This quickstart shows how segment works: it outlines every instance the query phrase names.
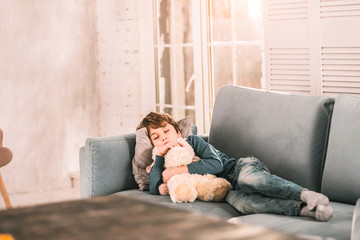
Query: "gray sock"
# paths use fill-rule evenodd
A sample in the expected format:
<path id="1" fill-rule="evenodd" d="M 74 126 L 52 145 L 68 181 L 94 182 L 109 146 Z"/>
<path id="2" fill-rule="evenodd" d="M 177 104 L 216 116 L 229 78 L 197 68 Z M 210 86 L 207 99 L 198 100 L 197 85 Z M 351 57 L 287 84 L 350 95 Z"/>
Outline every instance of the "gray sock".
<path id="1" fill-rule="evenodd" d="M 334 212 L 332 207 L 329 205 L 326 206 L 322 205 L 318 205 L 316 209 L 315 216 L 315 217 L 318 221 L 322 221 L 323 222 L 327 221 L 332 217 L 333 213 Z"/>
<path id="2" fill-rule="evenodd" d="M 324 195 L 323 194 L 308 190 L 303 190 L 300 196 L 301 201 L 305 202 L 310 210 L 312 210 L 319 205 L 327 206 L 329 203 L 329 199 Z"/>
<path id="3" fill-rule="evenodd" d="M 302 208 L 300 212 L 300 216 L 303 216 L 315 218 L 317 221 L 321 221 L 323 222 L 327 221 L 332 217 L 333 213 L 333 208 L 329 205 L 326 206 L 322 205 L 318 205 L 316 208 L 316 210 L 311 210 L 306 206 Z"/>

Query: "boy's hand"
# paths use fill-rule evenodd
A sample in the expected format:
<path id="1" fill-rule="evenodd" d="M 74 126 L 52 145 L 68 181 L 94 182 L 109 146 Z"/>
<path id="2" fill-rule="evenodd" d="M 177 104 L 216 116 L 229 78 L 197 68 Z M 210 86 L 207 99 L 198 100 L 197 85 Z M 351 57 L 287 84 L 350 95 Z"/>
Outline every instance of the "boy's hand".
<path id="1" fill-rule="evenodd" d="M 165 156 L 166 153 L 172 148 L 176 146 L 180 146 L 179 143 L 175 142 L 177 143 L 168 143 L 160 147 L 157 147 L 156 151 L 155 149 L 155 154 L 161 156 Z"/>
<path id="2" fill-rule="evenodd" d="M 166 184 L 168 180 L 173 176 L 177 174 L 188 173 L 189 173 L 188 167 L 186 166 L 180 166 L 178 167 L 168 168 L 164 170 L 162 174 L 164 184 L 165 182 Z"/>
<path id="3" fill-rule="evenodd" d="M 150 165 L 146 167 L 146 173 L 149 174 L 150 174 L 151 169 L 155 162 L 153 161 L 151 165 L 150 163 Z"/>

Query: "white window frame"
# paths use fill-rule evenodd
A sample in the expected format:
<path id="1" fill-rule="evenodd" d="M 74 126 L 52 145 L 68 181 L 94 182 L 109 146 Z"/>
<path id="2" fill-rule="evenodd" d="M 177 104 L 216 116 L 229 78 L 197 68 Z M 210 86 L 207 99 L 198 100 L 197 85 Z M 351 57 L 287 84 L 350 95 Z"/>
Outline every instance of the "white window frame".
<path id="1" fill-rule="evenodd" d="M 178 120 L 177 111 L 179 109 L 187 109 L 195 111 L 196 118 L 194 124 L 197 125 L 198 133 L 203 134 L 204 132 L 204 115 L 203 96 L 204 92 L 203 83 L 203 75 L 201 49 L 201 32 L 200 17 L 193 19 L 193 23 L 192 27 L 193 31 L 193 43 L 189 43 L 177 44 L 175 40 L 175 34 L 172 35 L 172 39 L 170 44 L 154 44 L 155 40 L 154 37 L 159 38 L 158 34 L 155 29 L 154 24 L 156 16 L 153 12 L 155 8 L 156 0 L 151 1 L 145 1 L 143 5 L 140 6 L 141 22 L 141 29 L 146 30 L 141 32 L 141 40 L 146 39 L 151 41 L 143 41 L 141 44 L 141 59 L 142 91 L 142 99 L 143 109 L 142 114 L 144 115 L 150 111 L 156 111 L 156 107 L 169 107 L 174 109 L 174 118 Z M 169 47 L 175 49 L 179 47 L 186 47 L 188 46 L 193 47 L 194 74 L 197 78 L 192 82 L 195 86 L 195 92 L 200 94 L 195 94 L 195 106 L 181 106 L 177 104 L 176 90 L 172 93 L 175 95 L 173 104 L 156 104 L 156 71 L 160 72 L 160 68 L 155 59 L 154 49 L 158 49 L 162 47 Z M 200 1 L 196 0 L 192 0 L 192 8 L 193 12 L 200 12 Z M 176 86 L 176 80 L 174 76 L 177 73 L 172 73 L 172 85 Z M 176 58 L 176 50 L 172 57 L 171 62 Z M 171 13 L 173 19 L 175 14 Z M 171 11 L 174 10 L 173 4 Z"/>
<path id="2" fill-rule="evenodd" d="M 263 40 L 253 41 L 240 41 L 236 40 L 235 27 L 235 20 L 234 3 L 236 0 L 230 0 L 231 8 L 231 41 L 223 41 L 221 42 L 213 40 L 213 34 L 212 13 L 211 0 L 201 0 L 202 8 L 202 24 L 203 29 L 208 29 L 205 31 L 203 31 L 202 43 L 203 47 L 203 57 L 204 61 L 210 62 L 207 64 L 204 62 L 203 66 L 207 74 L 206 78 L 207 82 L 203 85 L 208 87 L 205 95 L 204 93 L 204 114 L 205 118 L 204 121 L 205 131 L 208 133 L 210 129 L 211 120 L 211 116 L 213 111 L 214 103 L 216 95 L 215 91 L 214 74 L 214 62 L 211 56 L 213 55 L 213 50 L 214 46 L 231 46 L 232 52 L 232 85 L 237 86 L 237 78 L 236 53 L 236 48 L 240 46 L 260 46 L 262 53 L 264 48 Z M 265 90 L 265 82 L 262 76 L 261 83 L 261 88 Z M 262 39 L 263 37 L 263 31 L 262 33 Z"/>
<path id="3" fill-rule="evenodd" d="M 229 42 L 214 42 L 212 36 L 213 30 L 208 28 L 211 27 L 211 0 L 192 0 L 192 11 L 196 13 L 200 13 L 198 17 L 192 19 L 193 39 L 193 44 L 188 44 L 193 46 L 194 56 L 194 72 L 196 78 L 193 84 L 195 84 L 195 106 L 186 107 L 182 106 L 178 106 L 176 102 L 170 105 L 162 104 L 156 104 L 156 77 L 155 68 L 159 73 L 160 69 L 155 60 L 154 48 L 158 48 L 164 46 L 177 47 L 176 42 L 173 38 L 170 44 L 161 44 L 155 45 L 154 37 L 158 37 L 153 24 L 156 20 L 153 11 L 155 8 L 156 0 L 150 1 L 142 1 L 139 6 L 141 30 L 140 66 L 141 74 L 142 115 L 146 115 L 149 111 L 156 111 L 156 107 L 170 107 L 174 109 L 174 118 L 177 119 L 177 109 L 182 108 L 195 110 L 196 118 L 194 123 L 198 129 L 198 134 L 208 134 L 210 129 L 211 119 L 215 97 L 214 78 L 212 69 L 214 69 L 213 62 L 211 58 L 214 46 L 232 46 L 233 85 L 236 85 L 236 62 L 235 55 L 237 46 L 251 45 L 262 46 L 262 41 L 235 41 L 235 27 L 234 23 L 235 19 L 233 9 L 231 9 L 232 13 L 232 40 Z M 232 7 L 233 5 L 235 0 L 231 0 Z M 171 57 L 176 60 L 176 55 Z M 170 15 L 174 18 L 174 13 Z M 187 44 L 182 44 L 179 46 L 184 46 Z M 171 81 L 175 81 L 174 76 Z"/>

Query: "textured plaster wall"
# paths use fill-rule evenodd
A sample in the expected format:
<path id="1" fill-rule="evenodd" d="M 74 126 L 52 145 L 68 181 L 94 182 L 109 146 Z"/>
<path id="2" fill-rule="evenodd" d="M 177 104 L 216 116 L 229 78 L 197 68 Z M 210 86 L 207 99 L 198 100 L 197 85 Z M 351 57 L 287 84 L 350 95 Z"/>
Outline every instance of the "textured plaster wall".
<path id="1" fill-rule="evenodd" d="M 100 135 L 107 136 L 131 132 L 134 132 L 136 127 L 141 119 L 140 58 L 139 47 L 140 41 L 139 14 L 138 5 L 143 0 L 138 1 L 128 0 L 107 0 L 105 5 L 103 1 L 97 0 L 98 31 L 98 63 L 99 87 L 101 104 L 100 115 Z"/>
<path id="2" fill-rule="evenodd" d="M 88 137 L 98 137 L 133 132 L 141 117 L 141 103 L 139 61 L 139 38 L 138 1 L 128 0 L 70 0 L 0 0 L 0 127 L 5 132 L 4 145 L 10 148 L 14 154 L 13 161 L 0 170 L 9 193 L 38 191 L 69 187 L 71 183 L 69 176 L 70 172 L 79 170 L 79 149 Z"/>
<path id="3" fill-rule="evenodd" d="M 52 1 L 36 0 L 0 0 L 1 5 L 0 10 L 0 126 L 4 132 L 4 145 L 10 148 L 14 155 L 12 162 L 0 170 L 9 193 L 45 190 L 70 186 L 69 172 L 78 170 L 78 150 L 88 136 L 98 136 L 100 131 L 99 118 L 99 112 L 100 106 L 97 85 L 96 3 L 92 1 L 80 0 L 75 1 L 61 0 Z"/>

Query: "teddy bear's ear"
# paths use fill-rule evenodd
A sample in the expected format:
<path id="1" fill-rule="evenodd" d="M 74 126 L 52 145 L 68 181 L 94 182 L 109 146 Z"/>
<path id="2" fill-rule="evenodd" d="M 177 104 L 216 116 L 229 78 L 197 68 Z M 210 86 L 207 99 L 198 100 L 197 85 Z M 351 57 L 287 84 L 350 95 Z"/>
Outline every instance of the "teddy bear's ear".
<path id="1" fill-rule="evenodd" d="M 195 155 L 195 153 L 193 147 L 183 138 L 181 137 L 177 139 L 177 142 L 181 144 L 184 148 L 188 149 L 192 154 L 194 157 Z"/>
<path id="2" fill-rule="evenodd" d="M 182 166 L 190 164 L 192 161 L 194 156 L 193 152 L 186 148 L 178 146 L 171 148 L 164 157 L 165 159 L 164 167 L 166 168 L 173 167 Z"/>

